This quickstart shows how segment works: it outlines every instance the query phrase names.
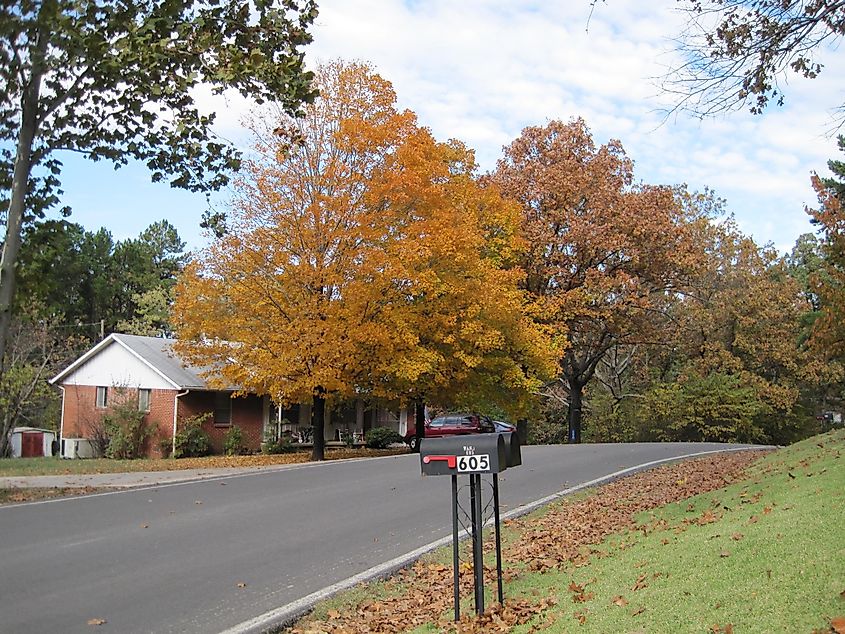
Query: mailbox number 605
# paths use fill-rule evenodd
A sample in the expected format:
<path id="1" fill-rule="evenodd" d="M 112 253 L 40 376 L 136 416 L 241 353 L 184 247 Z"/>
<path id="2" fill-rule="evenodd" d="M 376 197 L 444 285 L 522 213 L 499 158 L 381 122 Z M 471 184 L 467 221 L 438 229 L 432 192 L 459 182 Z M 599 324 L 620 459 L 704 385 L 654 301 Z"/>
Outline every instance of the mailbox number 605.
<path id="1" fill-rule="evenodd" d="M 489 455 L 485 454 L 480 455 L 462 456 L 458 456 L 457 467 L 459 472 L 484 472 L 489 470 L 490 464 Z"/>

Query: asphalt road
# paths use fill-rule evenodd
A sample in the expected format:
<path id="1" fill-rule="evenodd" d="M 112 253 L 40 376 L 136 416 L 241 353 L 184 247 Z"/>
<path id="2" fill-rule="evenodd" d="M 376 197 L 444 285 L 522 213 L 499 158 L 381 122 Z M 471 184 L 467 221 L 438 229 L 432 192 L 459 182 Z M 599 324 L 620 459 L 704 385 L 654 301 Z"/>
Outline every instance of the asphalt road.
<path id="1" fill-rule="evenodd" d="M 213 633 L 230 628 L 450 534 L 450 478 L 421 476 L 416 454 L 385 458 L 295 466 L 289 469 L 40 503 L 0 507 L 0 632 L 93 632 L 89 619 L 105 619 L 96 632 Z M 716 444 L 639 444 L 524 447 L 523 465 L 500 475 L 502 512 L 545 497 L 572 486 L 651 461 L 725 448 Z"/>

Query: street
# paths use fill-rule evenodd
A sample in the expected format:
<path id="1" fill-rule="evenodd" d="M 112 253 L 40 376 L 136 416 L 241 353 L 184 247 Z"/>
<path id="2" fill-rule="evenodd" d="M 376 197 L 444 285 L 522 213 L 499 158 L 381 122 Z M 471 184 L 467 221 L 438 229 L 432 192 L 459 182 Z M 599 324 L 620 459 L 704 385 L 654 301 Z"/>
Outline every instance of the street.
<path id="1" fill-rule="evenodd" d="M 450 478 L 422 477 L 417 454 L 383 458 L 301 465 L 278 471 L 234 476 L 63 500 L 0 507 L 0 596 L 4 597 L 0 632 L 93 632 L 89 620 L 105 620 L 96 632 L 220 632 L 450 534 Z M 523 464 L 500 477 L 503 512 L 589 480 L 652 461 L 728 447 L 716 444 L 677 444 L 539 446 L 523 448 Z"/>

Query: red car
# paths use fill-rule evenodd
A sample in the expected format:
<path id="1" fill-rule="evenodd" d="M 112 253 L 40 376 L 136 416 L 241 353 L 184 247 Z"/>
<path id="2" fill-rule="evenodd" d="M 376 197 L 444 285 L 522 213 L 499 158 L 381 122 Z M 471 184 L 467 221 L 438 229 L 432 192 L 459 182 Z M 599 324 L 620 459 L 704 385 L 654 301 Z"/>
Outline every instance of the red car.
<path id="1" fill-rule="evenodd" d="M 482 433 L 507 432 L 515 432 L 515 427 L 507 423 L 492 420 L 486 416 L 475 414 L 458 413 L 440 416 L 425 422 L 425 432 L 424 437 L 429 438 L 457 435 L 462 435 Z M 404 440 L 415 453 L 419 448 L 419 439 L 417 439 L 415 426 L 410 424 Z"/>

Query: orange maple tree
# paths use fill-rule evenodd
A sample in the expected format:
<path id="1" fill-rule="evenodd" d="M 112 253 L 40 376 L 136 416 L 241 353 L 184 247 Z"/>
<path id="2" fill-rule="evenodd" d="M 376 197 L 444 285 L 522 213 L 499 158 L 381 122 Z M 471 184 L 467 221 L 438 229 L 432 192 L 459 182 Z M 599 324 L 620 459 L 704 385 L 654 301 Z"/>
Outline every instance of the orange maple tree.
<path id="1" fill-rule="evenodd" d="M 618 140 L 597 147 L 583 119 L 568 122 L 554 121 L 543 127 L 528 127 L 506 149 L 491 179 L 522 206 L 522 234 L 528 245 L 522 264 L 526 272 L 524 287 L 539 304 L 543 320 L 555 329 L 557 337 L 565 341 L 558 343 L 560 371 L 568 393 L 569 441 L 580 442 L 583 390 L 595 373 L 597 364 L 615 345 L 651 341 L 660 322 L 655 317 L 697 255 L 686 227 L 685 216 L 671 189 L 634 183 L 633 165 Z"/>
<path id="2" fill-rule="evenodd" d="M 209 366 L 226 382 L 284 403 L 312 403 L 315 459 L 323 458 L 323 419 L 327 399 L 367 397 L 421 399 L 472 387 L 485 372 L 502 374 L 504 383 L 518 388 L 528 380 L 519 360 L 543 349 L 532 323 L 522 317 L 522 295 L 516 284 L 519 272 L 504 269 L 518 248 L 515 208 L 475 181 L 473 153 L 457 142 L 438 143 L 410 111 L 398 111 L 392 86 L 365 65 L 335 62 L 320 66 L 314 79 L 321 95 L 301 120 L 291 120 L 268 108 L 255 112 L 250 122 L 256 149 L 240 178 L 230 231 L 198 256 L 180 279 L 174 313 L 180 336 L 177 350 L 195 363 Z"/>

